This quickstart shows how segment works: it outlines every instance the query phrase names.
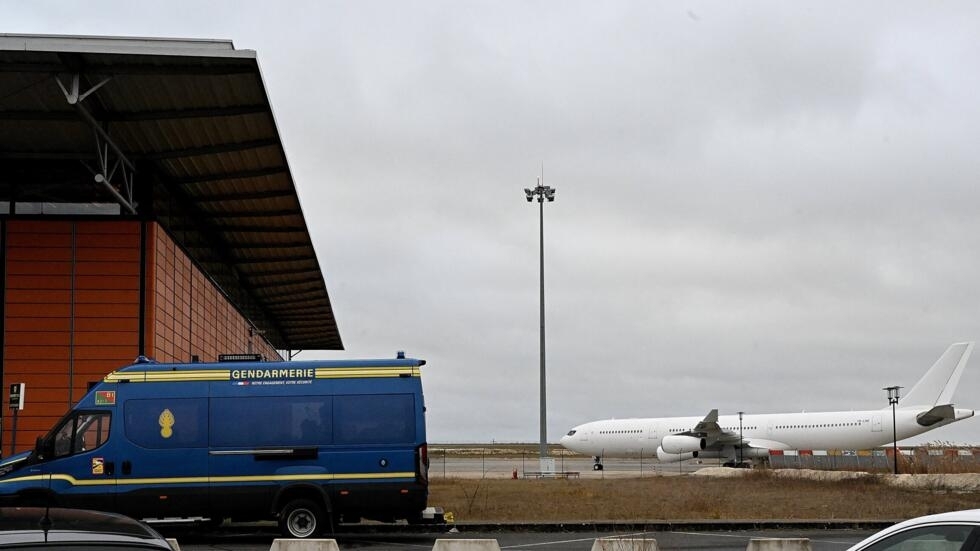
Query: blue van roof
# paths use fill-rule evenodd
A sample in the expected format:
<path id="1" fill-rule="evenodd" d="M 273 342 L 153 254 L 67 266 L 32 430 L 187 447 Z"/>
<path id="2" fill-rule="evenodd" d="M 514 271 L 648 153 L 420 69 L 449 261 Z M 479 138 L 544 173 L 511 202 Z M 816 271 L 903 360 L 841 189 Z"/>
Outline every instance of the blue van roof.
<path id="1" fill-rule="evenodd" d="M 136 371 L 179 371 L 209 369 L 255 369 L 260 367 L 282 369 L 325 368 L 374 368 L 397 367 L 420 367 L 426 364 L 425 360 L 409 358 L 397 359 L 369 359 L 347 360 L 316 360 L 264 362 L 247 361 L 237 362 L 208 362 L 186 363 L 160 363 L 153 360 L 147 360 L 135 363 L 117 370 L 117 372 Z"/>
<path id="2" fill-rule="evenodd" d="M 276 362 L 210 362 L 188 363 L 160 363 L 142 358 L 138 362 L 109 373 L 103 380 L 108 383 L 123 382 L 147 382 L 212 381 L 252 379 L 313 379 L 403 377 L 420 377 L 419 368 L 426 364 L 424 360 L 408 358 L 361 360 L 319 360 Z"/>

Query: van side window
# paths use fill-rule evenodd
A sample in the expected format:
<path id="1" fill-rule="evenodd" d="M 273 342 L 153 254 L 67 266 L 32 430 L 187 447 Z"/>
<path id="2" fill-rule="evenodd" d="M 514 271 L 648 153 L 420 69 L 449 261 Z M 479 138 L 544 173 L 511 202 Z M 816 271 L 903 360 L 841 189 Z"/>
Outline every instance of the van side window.
<path id="1" fill-rule="evenodd" d="M 316 446 L 332 444 L 332 404 L 333 396 L 292 396 L 286 397 L 270 396 L 257 397 L 216 398 L 212 400 L 211 423 L 211 442 L 213 446 L 224 447 Z"/>
<path id="2" fill-rule="evenodd" d="M 123 406 L 124 416 L 124 427 L 127 438 L 136 445 L 146 448 L 157 449 L 207 447 L 207 432 L 208 405 L 206 398 L 169 398 L 167 399 L 134 399 L 125 401 Z"/>
<path id="3" fill-rule="evenodd" d="M 414 441 L 416 434 L 414 406 L 414 396 L 410 394 L 391 394 L 387 395 L 346 395 L 334 397 L 334 440 L 336 444 L 377 444 L 410 443 Z"/>
<path id="4" fill-rule="evenodd" d="M 54 446 L 54 457 L 61 457 L 92 450 L 100 446 L 108 439 L 111 416 L 111 412 L 80 412 L 67 418 L 55 433 Z"/>
<path id="5" fill-rule="evenodd" d="M 359 395 L 214 398 L 211 405 L 211 445 L 218 447 L 251 447 L 389 444 L 413 443 L 416 437 L 414 396 L 410 394 L 391 394 L 387 395 Z"/>

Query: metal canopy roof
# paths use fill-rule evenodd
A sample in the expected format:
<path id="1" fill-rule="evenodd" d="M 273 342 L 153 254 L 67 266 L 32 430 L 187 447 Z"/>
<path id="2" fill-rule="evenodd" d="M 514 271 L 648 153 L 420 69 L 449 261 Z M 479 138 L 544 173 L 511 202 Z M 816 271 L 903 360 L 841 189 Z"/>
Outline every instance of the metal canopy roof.
<path id="1" fill-rule="evenodd" d="M 0 201 L 9 202 L 9 216 L 40 212 L 38 205 L 47 205 L 45 212 L 59 212 L 59 205 L 118 205 L 118 215 L 157 220 L 277 349 L 343 349 L 324 281 L 300 205 L 254 51 L 235 49 L 231 41 L 19 35 L 0 34 Z"/>

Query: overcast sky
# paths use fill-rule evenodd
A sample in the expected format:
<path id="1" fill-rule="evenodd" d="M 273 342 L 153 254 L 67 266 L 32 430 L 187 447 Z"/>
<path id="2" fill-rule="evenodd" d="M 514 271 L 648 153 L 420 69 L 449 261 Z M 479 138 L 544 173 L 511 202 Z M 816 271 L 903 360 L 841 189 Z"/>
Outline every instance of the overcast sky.
<path id="1" fill-rule="evenodd" d="M 428 362 L 424 372 L 430 442 L 528 441 L 538 439 L 538 205 L 525 203 L 522 188 L 533 187 L 542 170 L 558 198 L 545 206 L 549 440 L 556 441 L 569 427 L 597 418 L 749 412 L 886 408 L 885 385 L 911 386 L 952 342 L 980 338 L 980 4 L 973 2 L 545 2 L 489 1 L 348 2 L 0 1 L 0 32 L 233 39 L 236 48 L 256 51 L 345 345 L 344 353 L 306 351 L 300 359 L 392 356 L 401 349 Z M 974 418 L 911 440 L 980 444 L 980 419 Z M 980 356 L 964 375 L 955 399 L 960 407 L 980 408 Z"/>

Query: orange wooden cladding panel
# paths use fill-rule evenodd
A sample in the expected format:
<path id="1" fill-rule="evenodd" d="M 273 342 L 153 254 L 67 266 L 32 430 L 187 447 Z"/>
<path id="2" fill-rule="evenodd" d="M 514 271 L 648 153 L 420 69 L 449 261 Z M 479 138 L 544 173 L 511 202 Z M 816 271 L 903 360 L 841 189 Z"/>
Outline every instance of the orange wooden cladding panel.
<path id="1" fill-rule="evenodd" d="M 114 275 L 105 274 L 94 276 L 87 276 L 75 275 L 76 289 L 97 290 L 131 290 L 138 291 L 140 282 L 138 276 Z"/>
<path id="2" fill-rule="evenodd" d="M 77 232 L 80 235 L 90 234 L 109 235 L 120 235 L 124 234 L 133 235 L 138 237 L 140 232 L 138 223 L 125 223 L 121 226 L 119 221 L 87 221 L 82 225 L 78 225 Z M 139 247 L 138 240 L 133 242 L 132 247 Z"/>
<path id="3" fill-rule="evenodd" d="M 78 250 L 76 258 L 78 262 L 120 262 L 139 261 L 139 253 L 138 249 L 133 251 L 125 249 L 111 248 L 94 248 L 86 250 L 82 249 Z"/>
<path id="4" fill-rule="evenodd" d="M 6 281 L 6 285 L 8 289 L 25 289 L 48 290 L 63 290 L 71 287 L 71 278 L 70 274 L 58 275 L 50 275 L 41 269 L 39 269 L 32 275 L 12 275 L 8 274 Z"/>
<path id="5" fill-rule="evenodd" d="M 43 235 L 50 233 L 65 233 L 70 234 L 72 230 L 72 226 L 73 222 L 67 221 L 27 220 L 16 220 L 9 223 L 7 232 L 8 238 L 17 234 Z"/>
<path id="6" fill-rule="evenodd" d="M 130 262 L 78 262 L 75 266 L 75 273 L 79 276 L 132 276 L 136 278 L 138 284 L 139 270 L 139 264 Z"/>
<path id="7" fill-rule="evenodd" d="M 5 324 L 5 329 L 8 333 L 22 331 L 26 332 L 45 331 L 70 331 L 71 327 L 71 320 L 68 318 L 28 318 L 24 317 L 18 318 L 7 317 Z"/>
<path id="8" fill-rule="evenodd" d="M 77 289 L 74 294 L 76 303 L 101 304 L 139 304 L 139 290 L 89 290 Z"/>
<path id="9" fill-rule="evenodd" d="M 71 340 L 71 336 L 70 332 L 51 332 L 40 331 L 36 332 L 7 333 L 7 344 L 25 343 L 31 346 L 47 346 L 70 345 Z"/>
<path id="10" fill-rule="evenodd" d="M 66 362 L 70 359 L 71 348 L 68 346 L 36 346 L 32 344 L 19 346 L 7 343 L 5 346 L 4 357 L 5 360 L 35 359 L 62 362 Z"/>
<path id="11" fill-rule="evenodd" d="M 121 366 L 131 364 L 139 354 L 135 344 L 131 346 L 120 345 L 106 346 L 80 346 L 76 345 L 73 349 L 73 357 L 78 360 L 106 360 L 105 371 L 107 373 Z"/>
<path id="12" fill-rule="evenodd" d="M 8 276 L 15 275 L 36 275 L 40 262 L 17 262 L 7 265 L 7 272 Z M 46 261 L 43 265 L 43 269 L 47 275 L 70 275 L 72 272 L 72 263 L 69 261 Z"/>
<path id="13" fill-rule="evenodd" d="M 87 324 L 109 323 L 119 319 L 123 319 L 127 321 L 126 329 L 130 329 L 132 326 L 128 324 L 136 311 L 138 316 L 138 304 L 109 304 L 90 303 L 86 304 L 76 304 L 74 308 L 76 317 L 76 328 L 81 320 L 89 330 L 95 330 L 96 325 L 89 325 Z"/>
<path id="14" fill-rule="evenodd" d="M 7 304 L 23 303 L 28 304 L 63 303 L 71 303 L 71 290 L 27 290 L 11 289 L 7 288 L 5 297 Z"/>
<path id="15" fill-rule="evenodd" d="M 6 315 L 9 317 L 22 317 L 27 318 L 31 317 L 42 318 L 63 318 L 71 315 L 71 304 L 59 303 L 38 304 L 18 303 L 14 303 L 6 305 Z"/>
<path id="16" fill-rule="evenodd" d="M 118 249 L 125 249 L 139 251 L 139 233 L 137 227 L 137 231 L 132 233 L 108 233 L 90 234 L 79 232 L 76 236 L 76 245 L 80 247 L 86 247 L 93 250 L 109 249 L 113 248 Z"/>
<path id="17" fill-rule="evenodd" d="M 138 331 L 134 330 L 132 331 L 76 331 L 73 340 L 74 346 L 87 346 L 100 347 L 118 345 L 124 345 L 135 349 L 138 345 Z"/>
<path id="18" fill-rule="evenodd" d="M 72 258 L 70 247 L 62 248 L 8 247 L 6 253 L 7 261 L 30 262 L 71 262 Z"/>
<path id="19" fill-rule="evenodd" d="M 72 236 L 70 232 L 66 232 L 47 234 L 40 234 L 22 233 L 10 231 L 7 237 L 7 245 L 9 249 L 20 247 L 35 249 L 40 248 L 70 248 L 72 244 Z"/>
<path id="20" fill-rule="evenodd" d="M 67 373 L 20 373 L 14 372 L 10 375 L 17 378 L 14 380 L 10 380 L 8 384 L 17 383 L 26 383 L 28 393 L 33 389 L 67 389 L 68 383 L 68 377 Z"/>

